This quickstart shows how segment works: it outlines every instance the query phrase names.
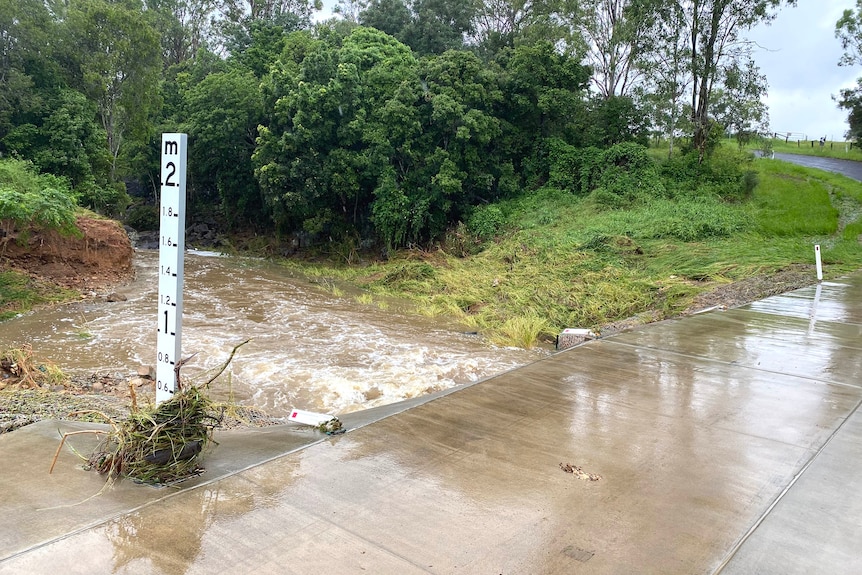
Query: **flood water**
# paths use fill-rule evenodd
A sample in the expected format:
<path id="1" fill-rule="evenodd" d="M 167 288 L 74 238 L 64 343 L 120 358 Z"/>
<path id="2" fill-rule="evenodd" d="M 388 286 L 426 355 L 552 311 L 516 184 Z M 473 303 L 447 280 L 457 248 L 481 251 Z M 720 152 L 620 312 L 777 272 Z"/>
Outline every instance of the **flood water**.
<path id="1" fill-rule="evenodd" d="M 205 383 L 228 358 L 234 346 L 251 338 L 238 352 L 223 376 L 213 384 L 213 397 L 262 408 L 273 415 L 284 416 L 294 408 L 338 414 L 395 402 L 489 377 L 545 357 L 549 351 L 494 347 L 451 320 L 419 316 L 397 301 L 362 303 L 351 293 L 338 297 L 323 287 L 266 261 L 191 253 L 186 254 L 182 356 L 197 355 L 183 367 L 184 378 Z M 132 283 L 117 289 L 128 301 L 111 303 L 92 299 L 34 312 L 0 324 L 0 349 L 31 343 L 39 359 L 52 361 L 69 374 L 101 372 L 132 374 L 139 365 L 155 366 L 158 252 L 138 251 L 135 258 L 136 276 Z"/>

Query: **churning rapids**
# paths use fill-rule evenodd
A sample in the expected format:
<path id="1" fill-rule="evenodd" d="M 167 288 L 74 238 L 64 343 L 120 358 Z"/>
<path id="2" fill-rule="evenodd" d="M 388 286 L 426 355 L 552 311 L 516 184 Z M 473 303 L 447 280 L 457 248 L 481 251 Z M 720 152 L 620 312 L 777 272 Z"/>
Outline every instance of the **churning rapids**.
<path id="1" fill-rule="evenodd" d="M 388 306 L 362 303 L 350 294 L 339 297 L 304 278 L 297 278 L 281 267 L 264 261 L 190 252 L 186 255 L 183 327 L 183 357 L 197 354 L 183 369 L 184 378 L 205 382 L 227 359 L 234 346 L 251 338 L 238 352 L 225 374 L 213 384 L 213 397 L 259 407 L 276 416 L 286 416 L 293 407 L 336 414 L 392 403 L 488 377 L 540 359 L 548 351 L 493 347 L 458 324 L 408 313 L 406 306 L 392 303 Z M 135 254 L 136 280 L 118 290 L 128 301 L 111 303 L 89 300 L 30 313 L 4 323 L 0 332 L 0 347 L 7 348 L 30 342 L 39 357 L 53 362 L 72 375 L 96 372 L 131 374 L 140 365 L 155 365 L 158 252 L 140 251 Z"/>

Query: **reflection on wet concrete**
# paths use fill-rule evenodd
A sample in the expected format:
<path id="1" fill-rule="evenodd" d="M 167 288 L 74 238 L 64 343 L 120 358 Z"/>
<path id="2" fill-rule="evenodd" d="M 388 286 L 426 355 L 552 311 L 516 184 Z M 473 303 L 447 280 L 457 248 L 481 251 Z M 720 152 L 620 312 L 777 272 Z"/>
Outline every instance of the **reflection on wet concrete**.
<path id="1" fill-rule="evenodd" d="M 857 487 L 862 399 L 859 327 L 862 274 L 823 285 L 814 314 L 815 287 L 740 308 L 662 323 L 574 348 L 359 428 L 237 472 L 218 475 L 146 504 L 131 503 L 125 513 L 97 515 L 91 526 L 72 533 L 46 530 L 6 549 L 0 573 L 59 571 L 85 547 L 93 569 L 67 572 L 177 574 L 338 572 L 343 573 L 712 573 L 725 566 L 734 573 L 851 573 L 819 552 L 817 569 L 784 543 L 790 529 L 802 529 L 812 544 L 830 549 L 835 561 L 859 562 L 845 552 L 862 534 L 856 502 L 842 506 L 844 484 Z M 583 481 L 559 468 L 562 462 L 602 477 L 597 481 Z M 763 529 L 740 545 L 747 531 L 762 522 Z M 769 555 L 764 549 L 791 557 L 793 564 Z M 125 493 L 109 493 L 102 496 L 122 502 Z M 792 519 L 772 521 L 771 509 Z M 21 517 L 36 513 L 19 504 Z"/>

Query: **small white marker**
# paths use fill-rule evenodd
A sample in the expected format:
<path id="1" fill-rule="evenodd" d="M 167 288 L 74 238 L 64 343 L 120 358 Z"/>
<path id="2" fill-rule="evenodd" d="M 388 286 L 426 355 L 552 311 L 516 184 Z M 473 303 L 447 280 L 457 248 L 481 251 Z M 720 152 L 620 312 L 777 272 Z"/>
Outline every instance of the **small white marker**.
<path id="1" fill-rule="evenodd" d="M 332 415 L 294 409 L 288 418 L 288 420 L 294 422 L 312 426 L 318 426 L 337 418 Z"/>
<path id="2" fill-rule="evenodd" d="M 815 245 L 815 249 L 816 269 L 818 282 L 822 281 L 823 277 L 822 270 L 821 254 L 819 245 Z"/>

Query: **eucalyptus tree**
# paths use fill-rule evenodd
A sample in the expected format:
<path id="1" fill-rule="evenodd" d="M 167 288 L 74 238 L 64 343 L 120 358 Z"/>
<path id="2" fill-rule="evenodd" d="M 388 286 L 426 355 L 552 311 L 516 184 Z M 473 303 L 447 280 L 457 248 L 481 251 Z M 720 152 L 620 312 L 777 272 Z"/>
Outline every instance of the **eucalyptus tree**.
<path id="1" fill-rule="evenodd" d="M 564 46 L 568 52 L 581 51 L 582 43 L 580 31 L 571 25 L 582 9 L 578 0 L 485 0 L 479 3 L 474 20 L 473 43 L 490 58 L 499 50 L 507 47 L 511 48 L 520 43 L 549 42 Z"/>
<path id="2" fill-rule="evenodd" d="M 690 123 L 690 113 L 686 115 L 685 97 L 692 82 L 690 35 L 687 16 L 684 6 L 678 2 L 658 0 L 655 5 L 657 15 L 649 29 L 653 43 L 652 60 L 645 68 L 645 80 L 640 100 L 645 104 L 651 115 L 653 126 L 668 140 L 668 155 L 673 156 L 676 137 L 686 131 Z"/>
<path id="3" fill-rule="evenodd" d="M 283 14 L 292 14 L 304 20 L 310 21 L 314 13 L 322 9 L 322 0 L 223 0 L 223 11 L 225 18 L 233 22 L 239 22 L 246 19 L 251 21 L 258 20 L 272 20 Z"/>
<path id="4" fill-rule="evenodd" d="M 492 53 L 503 47 L 514 47 L 516 39 L 522 36 L 527 28 L 539 19 L 540 15 L 544 14 L 543 8 L 545 3 L 541 0 L 487 0 L 481 2 L 475 17 L 474 33 L 476 43 Z"/>
<path id="5" fill-rule="evenodd" d="M 768 108 L 760 97 L 767 92 L 766 78 L 760 71 L 753 59 L 749 59 L 735 62 L 723 70 L 721 86 L 716 92 L 713 107 L 713 117 L 724 129 L 733 133 L 740 147 L 748 143 L 756 134 L 768 132 L 769 119 Z"/>
<path id="6" fill-rule="evenodd" d="M 158 104 L 158 85 L 162 67 L 159 36 L 140 9 L 129 4 L 95 0 L 70 0 L 65 16 L 63 40 L 68 61 L 70 84 L 96 103 L 98 116 L 106 136 L 107 146 L 112 159 L 111 178 L 117 179 L 117 161 L 127 138 L 146 139 L 151 128 L 151 115 Z"/>
<path id="7" fill-rule="evenodd" d="M 773 20 L 782 4 L 794 6 L 797 0 L 688 0 L 684 6 L 689 34 L 690 68 L 692 81 L 691 100 L 691 117 L 693 133 L 693 145 L 702 161 L 708 153 L 711 142 L 713 97 L 722 80 L 722 71 L 747 60 L 751 52 L 751 44 L 745 41 L 743 33 L 761 22 L 769 22 Z M 750 95 L 759 98 L 756 88 Z"/>
<path id="8" fill-rule="evenodd" d="M 842 66 L 862 65 L 862 0 L 857 0 L 855 9 L 846 9 L 836 23 L 835 30 L 835 35 L 841 41 L 844 52 L 839 62 Z M 845 136 L 856 141 L 862 141 L 862 78 L 858 78 L 856 87 L 841 90 L 837 98 L 838 106 L 847 111 L 848 130 Z"/>
<path id="9" fill-rule="evenodd" d="M 160 34 L 163 64 L 165 68 L 193 58 L 199 49 L 207 47 L 212 41 L 212 23 L 218 12 L 220 0 L 145 0 L 147 10 L 155 15 L 155 23 Z"/>
<path id="10" fill-rule="evenodd" d="M 333 12 L 342 16 L 342 18 L 355 23 L 359 23 L 359 16 L 362 10 L 366 8 L 368 4 L 368 0 L 338 0 L 336 4 L 333 8 Z"/>
<path id="11" fill-rule="evenodd" d="M 630 96 L 643 75 L 643 62 L 651 56 L 654 35 L 650 34 L 651 25 L 655 20 L 656 3 L 650 0 L 584 0 L 580 7 L 578 21 L 583 34 L 587 50 L 587 61 L 593 70 L 592 85 L 602 97 Z"/>
<path id="12" fill-rule="evenodd" d="M 217 25 L 220 43 L 214 47 L 221 53 L 230 55 L 245 51 L 255 42 L 254 35 L 261 34 L 272 36 L 279 34 L 283 35 L 299 29 L 308 28 L 311 24 L 313 15 L 322 8 L 322 0 L 222 0 L 220 15 Z"/>

